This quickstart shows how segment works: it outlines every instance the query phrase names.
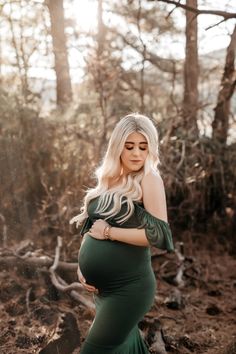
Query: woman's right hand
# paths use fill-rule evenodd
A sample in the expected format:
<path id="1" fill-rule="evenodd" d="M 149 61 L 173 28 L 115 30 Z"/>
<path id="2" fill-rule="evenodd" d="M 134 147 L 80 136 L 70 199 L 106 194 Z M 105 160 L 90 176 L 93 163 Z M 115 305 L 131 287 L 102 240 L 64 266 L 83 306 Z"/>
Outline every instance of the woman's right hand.
<path id="1" fill-rule="evenodd" d="M 83 275 L 81 271 L 79 265 L 77 271 L 77 272 L 79 280 L 82 285 L 87 291 L 91 292 L 98 293 L 98 289 L 97 289 L 93 286 L 86 283 L 86 280 Z"/>

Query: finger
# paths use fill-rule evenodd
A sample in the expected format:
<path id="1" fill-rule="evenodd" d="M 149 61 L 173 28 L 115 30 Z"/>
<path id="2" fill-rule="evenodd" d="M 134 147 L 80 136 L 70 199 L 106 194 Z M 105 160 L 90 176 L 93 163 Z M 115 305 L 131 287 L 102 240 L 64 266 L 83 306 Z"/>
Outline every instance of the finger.
<path id="1" fill-rule="evenodd" d="M 96 292 L 96 289 L 85 286 L 83 287 L 87 290 L 85 291 L 92 292 Z"/>
<path id="2" fill-rule="evenodd" d="M 84 285 L 85 286 L 87 290 L 91 291 L 95 291 L 96 289 L 94 286 L 90 285 L 86 285 L 88 284 Z"/>
<path id="3" fill-rule="evenodd" d="M 96 293 L 96 289 L 85 289 L 91 293 Z"/>
<path id="4" fill-rule="evenodd" d="M 79 280 L 81 283 L 82 284 L 86 284 L 86 279 L 81 275 L 79 278 Z"/>
<path id="5" fill-rule="evenodd" d="M 77 274 L 79 279 L 82 278 L 85 280 L 85 278 L 84 278 L 82 273 L 79 267 L 77 269 Z"/>
<path id="6" fill-rule="evenodd" d="M 87 289 L 92 290 L 97 289 L 95 287 L 86 283 L 86 280 L 83 276 L 79 278 L 80 281 L 83 286 Z"/>
<path id="7" fill-rule="evenodd" d="M 80 280 L 87 282 L 86 281 L 86 280 L 83 275 L 81 271 L 78 271 L 77 273 Z"/>
<path id="8" fill-rule="evenodd" d="M 86 289 L 87 290 L 93 292 L 95 292 L 97 290 L 96 287 L 93 286 L 88 284 L 83 284 L 83 285 Z"/>

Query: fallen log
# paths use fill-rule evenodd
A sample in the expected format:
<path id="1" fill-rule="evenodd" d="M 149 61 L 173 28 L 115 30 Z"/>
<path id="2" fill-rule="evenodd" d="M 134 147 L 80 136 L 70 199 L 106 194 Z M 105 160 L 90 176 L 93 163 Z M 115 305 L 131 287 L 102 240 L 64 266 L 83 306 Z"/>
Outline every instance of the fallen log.
<path id="1" fill-rule="evenodd" d="M 36 268 L 51 267 L 54 261 L 54 260 L 48 256 L 37 256 L 39 257 L 31 256 L 26 257 L 28 258 L 23 258 L 19 256 L 15 255 L 11 255 L 9 256 L 0 256 L 0 265 L 3 269 L 4 265 L 6 268 L 11 267 L 15 267 L 22 265 L 27 265 Z M 59 260 L 57 269 L 59 270 L 70 271 L 77 271 L 78 265 L 78 263 L 71 263 L 60 261 Z"/>
<path id="2" fill-rule="evenodd" d="M 69 292 L 70 296 L 74 299 L 79 302 L 86 307 L 94 310 L 94 306 L 93 302 L 78 292 L 78 290 L 83 290 L 82 285 L 78 282 L 74 282 L 71 284 L 67 284 L 65 280 L 55 273 L 55 270 L 61 271 L 72 272 L 76 272 L 78 267 L 78 263 L 71 263 L 60 261 L 59 262 L 60 250 L 59 244 L 56 249 L 56 255 L 54 259 L 48 256 L 43 255 L 35 256 L 35 254 L 38 254 L 37 251 L 33 252 L 26 252 L 26 254 L 21 255 L 17 252 L 9 250 L 4 253 L 8 254 L 5 257 L 3 252 L 7 250 L 1 250 L 0 263 L 1 268 L 18 267 L 29 267 L 30 269 L 34 268 L 35 269 L 46 268 L 50 275 L 52 283 L 59 291 L 65 292 Z M 60 243 L 59 238 L 57 243 Z M 12 253 L 10 256 L 10 251 Z"/>

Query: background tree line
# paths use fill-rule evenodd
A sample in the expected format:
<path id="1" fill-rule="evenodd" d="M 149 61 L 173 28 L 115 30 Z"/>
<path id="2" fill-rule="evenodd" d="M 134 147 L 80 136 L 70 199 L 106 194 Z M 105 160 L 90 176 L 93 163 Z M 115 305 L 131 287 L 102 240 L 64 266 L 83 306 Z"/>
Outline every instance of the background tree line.
<path id="1" fill-rule="evenodd" d="M 203 232 L 216 233 L 220 240 L 235 242 L 236 214 L 236 147 L 234 134 L 236 105 L 234 98 L 236 79 L 235 73 L 236 27 L 232 25 L 227 50 L 215 53 L 219 58 L 200 56 L 198 48 L 200 43 L 198 22 L 199 16 L 217 15 L 216 27 L 221 22 L 235 24 L 236 10 L 231 1 L 221 10 L 209 3 L 209 8 L 202 8 L 200 0 L 188 0 L 182 2 L 167 0 L 127 0 L 117 1 L 93 0 L 97 10 L 96 24 L 90 32 L 78 27 L 75 14 L 71 10 L 73 0 L 0 1 L 1 34 L 0 71 L 1 75 L 0 102 L 1 111 L 0 120 L 1 135 L 0 140 L 0 211 L 3 244 L 9 243 L 9 235 L 21 238 L 29 234 L 70 236 L 75 232 L 68 227 L 69 218 L 78 212 L 85 189 L 94 183 L 92 171 L 99 162 L 114 124 L 123 115 L 133 111 L 138 111 L 151 117 L 157 124 L 161 140 L 161 171 L 166 186 L 170 221 L 175 230 L 188 230 L 182 237 L 191 237 Z M 50 80 L 45 77 L 45 70 L 55 74 L 55 83 L 52 90 L 47 93 L 54 98 L 54 108 L 47 111 L 41 109 L 44 103 L 44 89 Z M 175 58 L 167 49 L 179 38 L 185 38 L 185 59 Z M 83 69 L 83 78 L 78 80 L 73 71 L 73 64 Z M 179 15 L 183 16 L 184 30 L 176 19 Z M 75 53 L 84 58 L 81 64 Z M 112 14 L 112 21 L 107 20 L 107 14 Z"/>

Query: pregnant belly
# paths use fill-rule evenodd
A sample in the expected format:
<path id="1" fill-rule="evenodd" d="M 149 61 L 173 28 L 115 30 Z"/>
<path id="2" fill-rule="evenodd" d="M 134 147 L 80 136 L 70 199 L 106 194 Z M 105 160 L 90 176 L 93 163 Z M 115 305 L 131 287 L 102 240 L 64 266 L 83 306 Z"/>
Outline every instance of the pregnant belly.
<path id="1" fill-rule="evenodd" d="M 105 241 L 97 240 L 87 235 L 79 252 L 79 263 L 81 271 L 87 282 L 87 283 L 95 286 L 99 289 L 102 289 L 127 284 L 131 281 L 139 280 L 143 273 L 150 269 L 150 256 L 148 248 L 129 245 L 119 242 Z"/>

